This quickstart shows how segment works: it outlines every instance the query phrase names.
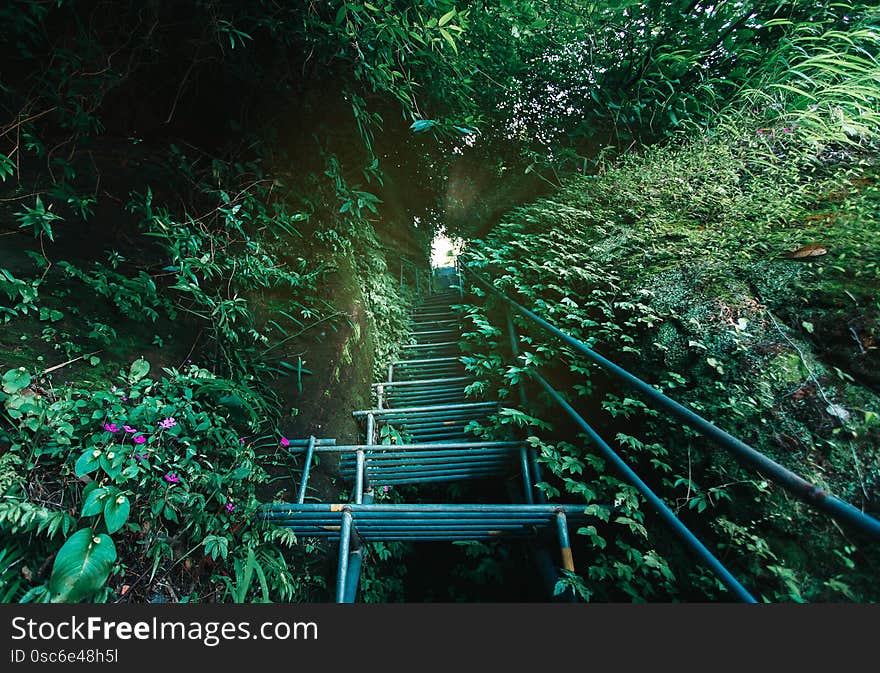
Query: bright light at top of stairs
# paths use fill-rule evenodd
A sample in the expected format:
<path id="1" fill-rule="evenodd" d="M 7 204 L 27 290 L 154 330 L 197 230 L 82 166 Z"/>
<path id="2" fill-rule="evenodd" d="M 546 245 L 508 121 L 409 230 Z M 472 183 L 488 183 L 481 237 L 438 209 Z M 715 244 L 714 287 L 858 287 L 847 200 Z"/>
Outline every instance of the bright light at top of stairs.
<path id="1" fill-rule="evenodd" d="M 432 242 L 431 264 L 433 268 L 454 266 L 454 257 L 460 253 L 463 244 L 460 239 L 454 241 L 448 237 L 444 229 L 441 228 L 436 234 Z"/>

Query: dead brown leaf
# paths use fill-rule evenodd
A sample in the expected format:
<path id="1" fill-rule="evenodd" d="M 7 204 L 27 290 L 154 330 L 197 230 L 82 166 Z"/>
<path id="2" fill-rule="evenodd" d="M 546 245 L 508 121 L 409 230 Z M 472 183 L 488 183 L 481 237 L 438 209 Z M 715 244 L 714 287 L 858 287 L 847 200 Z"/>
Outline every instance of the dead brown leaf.
<path id="1" fill-rule="evenodd" d="M 801 259 L 825 255 L 828 253 L 828 249 L 824 245 L 816 243 L 800 247 L 792 251 L 782 254 L 781 257 L 793 259 Z"/>

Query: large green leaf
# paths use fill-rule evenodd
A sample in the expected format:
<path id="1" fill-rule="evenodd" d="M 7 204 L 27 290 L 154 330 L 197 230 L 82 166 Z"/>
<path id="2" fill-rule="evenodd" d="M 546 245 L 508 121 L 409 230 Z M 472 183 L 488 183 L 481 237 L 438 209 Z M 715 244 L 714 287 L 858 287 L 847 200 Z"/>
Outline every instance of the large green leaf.
<path id="1" fill-rule="evenodd" d="M 27 387 L 31 382 L 31 378 L 24 366 L 19 368 L 7 371 L 2 378 L 2 385 L 3 389 L 6 393 L 13 394 Z"/>
<path id="2" fill-rule="evenodd" d="M 61 548 L 55 558 L 49 583 L 52 602 L 78 602 L 90 596 L 104 584 L 117 557 L 116 548 L 111 538 L 105 534 L 95 535 L 91 529 L 83 528 L 72 535 Z"/>
<path id="3" fill-rule="evenodd" d="M 104 508 L 104 517 L 108 532 L 113 533 L 120 529 L 124 524 L 128 518 L 130 511 L 130 500 L 124 495 L 121 494 L 113 498 L 108 499 Z"/>
<path id="4" fill-rule="evenodd" d="M 82 509 L 81 516 L 92 516 L 98 514 L 103 510 L 108 497 L 111 495 L 108 489 L 103 487 L 99 487 L 90 491 L 85 497 Z"/>
<path id="5" fill-rule="evenodd" d="M 146 360 L 141 358 L 134 361 L 131 366 L 128 378 L 131 383 L 135 383 L 145 377 L 149 373 L 150 365 Z"/>
<path id="6" fill-rule="evenodd" d="M 125 459 L 124 454 L 120 451 L 109 450 L 104 452 L 98 459 L 101 468 L 114 480 L 121 473 L 124 467 Z"/>
<path id="7" fill-rule="evenodd" d="M 74 467 L 74 472 L 78 477 L 82 477 L 96 470 L 100 467 L 100 458 L 103 452 L 99 449 L 92 448 L 84 452 L 77 460 Z"/>

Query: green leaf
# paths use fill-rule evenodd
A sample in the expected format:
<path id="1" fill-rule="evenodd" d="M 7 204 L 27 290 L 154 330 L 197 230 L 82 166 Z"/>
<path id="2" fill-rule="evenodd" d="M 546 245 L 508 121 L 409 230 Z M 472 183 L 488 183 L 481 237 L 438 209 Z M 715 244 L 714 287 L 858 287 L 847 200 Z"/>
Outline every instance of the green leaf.
<path id="1" fill-rule="evenodd" d="M 457 44 L 456 46 L 455 41 L 451 34 L 444 28 L 439 28 L 440 33 L 456 54 L 458 53 Z"/>
<path id="2" fill-rule="evenodd" d="M 13 394 L 29 386 L 31 382 L 31 377 L 24 367 L 20 367 L 6 372 L 2 378 L 2 386 L 4 391 L 9 394 Z"/>
<path id="3" fill-rule="evenodd" d="M 6 178 L 14 174 L 15 170 L 15 163 L 7 156 L 3 154 L 0 154 L 0 178 L 5 182 Z"/>
<path id="4" fill-rule="evenodd" d="M 444 26 L 456 15 L 456 10 L 452 9 L 440 18 L 438 24 L 440 27 Z"/>
<path id="5" fill-rule="evenodd" d="M 209 535 L 204 538 L 202 543 L 205 549 L 205 553 L 211 555 L 212 559 L 216 560 L 218 556 L 225 559 L 228 552 L 228 538 L 221 536 Z"/>
<path id="6" fill-rule="evenodd" d="M 139 358 L 132 363 L 129 374 L 129 380 L 131 383 L 135 383 L 145 377 L 148 373 L 150 369 L 150 365 L 146 360 Z"/>
<path id="7" fill-rule="evenodd" d="M 111 538 L 105 534 L 95 535 L 91 529 L 83 528 L 72 535 L 62 546 L 55 558 L 49 583 L 52 602 L 77 602 L 89 597 L 104 584 L 117 557 L 116 548 Z"/>
<path id="8" fill-rule="evenodd" d="M 90 448 L 82 454 L 76 462 L 74 468 L 74 472 L 79 478 L 97 470 L 100 466 L 100 457 L 103 455 L 100 449 Z"/>
<path id="9" fill-rule="evenodd" d="M 120 529 L 128 519 L 130 511 L 130 500 L 124 495 L 121 494 L 116 497 L 108 499 L 104 508 L 104 517 L 108 532 L 113 533 Z"/>
<path id="10" fill-rule="evenodd" d="M 334 24 L 339 27 L 344 22 L 348 8 L 346 4 L 343 3 L 338 9 L 334 19 Z"/>
<path id="11" fill-rule="evenodd" d="M 114 451 L 110 450 L 101 454 L 98 459 L 100 466 L 105 472 L 109 476 L 114 479 L 121 473 L 124 465 L 125 457 L 123 453 L 119 451 Z"/>
<path id="12" fill-rule="evenodd" d="M 247 596 L 247 592 L 252 581 L 253 573 L 255 567 L 257 563 L 253 549 L 249 547 L 248 550 L 246 562 L 242 579 L 236 588 L 235 597 L 235 603 L 244 603 Z"/>
<path id="13" fill-rule="evenodd" d="M 437 122 L 434 120 L 416 120 L 411 124 L 410 128 L 413 132 L 418 133 L 424 132 L 437 125 Z"/>
<path id="14" fill-rule="evenodd" d="M 101 512 L 104 507 L 105 502 L 110 493 L 108 489 L 104 487 L 99 487 L 91 491 L 86 495 L 82 509 L 81 516 L 92 516 Z"/>

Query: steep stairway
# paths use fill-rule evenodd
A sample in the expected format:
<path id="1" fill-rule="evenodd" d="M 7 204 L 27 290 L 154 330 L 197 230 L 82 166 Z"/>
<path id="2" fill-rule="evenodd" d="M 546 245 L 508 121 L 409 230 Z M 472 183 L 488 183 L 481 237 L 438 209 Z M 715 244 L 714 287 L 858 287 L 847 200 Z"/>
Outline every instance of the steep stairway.
<path id="1" fill-rule="evenodd" d="M 294 531 L 298 536 L 327 538 L 339 541 L 336 602 L 355 601 L 365 545 L 373 541 L 446 542 L 526 537 L 534 542 L 555 538 L 559 540 L 558 566 L 573 570 L 567 526 L 584 521 L 584 505 L 549 504 L 535 487 L 539 469 L 527 444 L 520 441 L 486 441 L 468 434 L 470 422 L 483 423 L 501 407 L 497 401 L 473 401 L 464 392 L 470 382 L 459 356 L 460 327 L 452 305 L 460 299 L 457 276 L 451 275 L 452 283 L 442 291 L 425 296 L 411 314 L 411 332 L 401 350 L 402 358 L 388 364 L 386 380 L 372 384 L 374 408 L 352 411 L 364 426 L 363 444 L 338 446 L 335 439 L 313 437 L 291 441 L 290 450 L 305 456 L 297 502 L 266 505 L 263 515 L 267 520 Z M 479 479 L 510 480 L 511 476 L 518 477 L 522 502 L 486 503 L 452 502 L 387 504 L 375 502 L 375 492 L 385 486 L 412 485 L 426 489 L 428 485 Z M 313 456 L 318 452 L 340 453 L 340 474 L 354 486 L 349 503 L 304 503 Z M 550 554 L 541 546 L 538 562 L 546 570 Z"/>

